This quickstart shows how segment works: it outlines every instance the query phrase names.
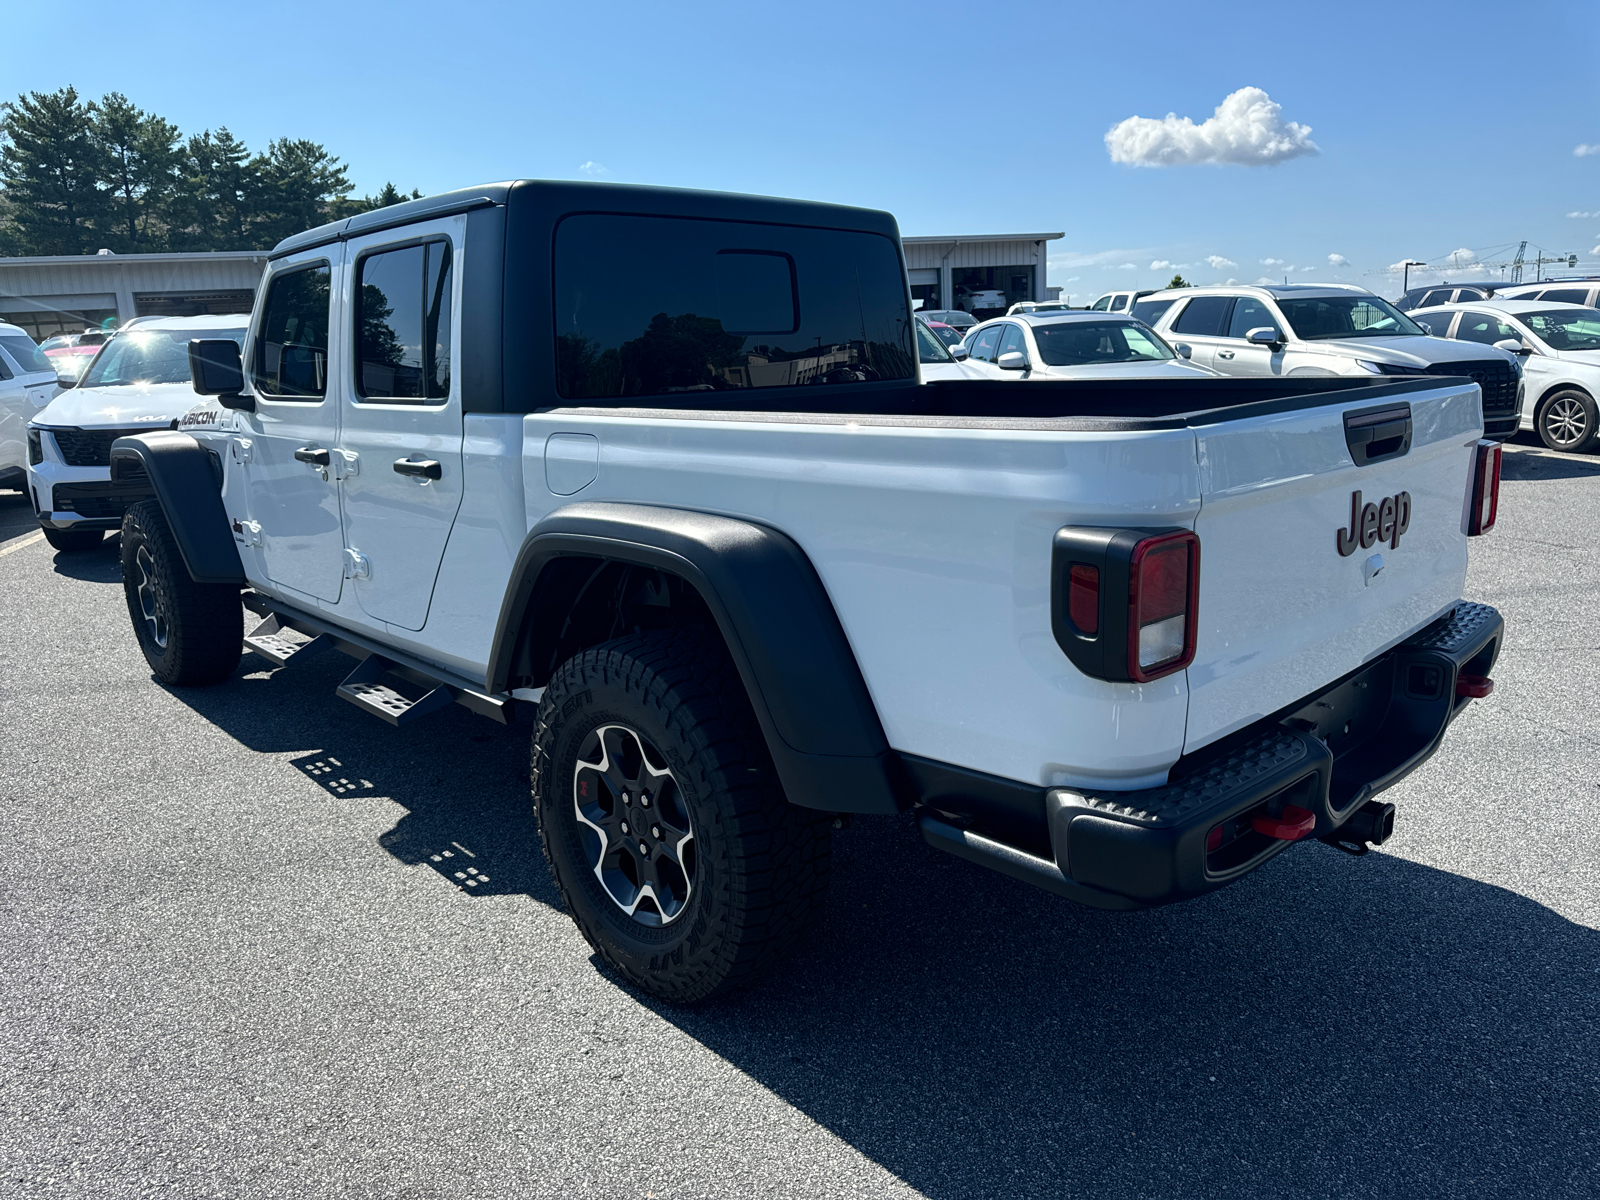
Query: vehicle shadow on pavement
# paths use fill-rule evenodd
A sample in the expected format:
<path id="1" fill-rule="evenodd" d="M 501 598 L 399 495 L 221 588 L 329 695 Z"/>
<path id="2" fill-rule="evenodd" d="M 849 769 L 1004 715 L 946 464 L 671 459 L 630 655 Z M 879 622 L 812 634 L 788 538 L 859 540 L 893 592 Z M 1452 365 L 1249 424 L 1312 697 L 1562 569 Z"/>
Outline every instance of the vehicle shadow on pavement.
<path id="1" fill-rule="evenodd" d="M 908 818 L 860 822 L 841 835 L 828 916 L 803 951 L 759 988 L 704 1010 L 652 1008 L 887 1170 L 935 1200 L 971 1197 L 1384 1196 L 1590 1196 L 1600 1185 L 1600 936 L 1517 894 L 1380 853 L 1358 860 L 1314 844 L 1284 855 L 1231 889 L 1186 905 L 1130 915 L 1092 912 L 926 848 Z"/>
<path id="2" fill-rule="evenodd" d="M 1502 480 L 1537 481 L 1567 479 L 1592 479 L 1600 476 L 1600 457 L 1581 457 L 1548 453 L 1511 453 L 1502 455 Z"/>
<path id="3" fill-rule="evenodd" d="M 105 539 L 99 547 L 85 551 L 56 551 L 53 556 L 53 569 L 56 574 L 83 582 L 121 585 L 122 581 L 120 559 L 120 533 Z"/>
<path id="4" fill-rule="evenodd" d="M 429 866 L 451 885 L 473 895 L 525 895 L 559 909 L 561 901 L 542 859 L 529 791 L 527 731 L 509 730 L 455 705 L 403 729 L 393 728 L 336 697 L 334 689 L 355 664 L 352 658 L 332 652 L 266 674 L 264 661 L 246 654 L 233 678 L 214 688 L 169 689 L 171 694 L 253 751 L 278 754 L 299 752 L 288 763 L 334 797 L 384 798 L 409 810 L 378 842 L 386 851 L 406 864 Z"/>

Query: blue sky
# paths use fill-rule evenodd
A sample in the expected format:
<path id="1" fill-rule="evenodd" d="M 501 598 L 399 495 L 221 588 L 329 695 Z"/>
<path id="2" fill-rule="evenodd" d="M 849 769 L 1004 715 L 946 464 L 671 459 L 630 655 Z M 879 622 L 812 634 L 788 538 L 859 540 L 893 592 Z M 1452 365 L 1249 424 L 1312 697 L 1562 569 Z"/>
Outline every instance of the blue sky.
<path id="1" fill-rule="evenodd" d="M 92 98 L 115 89 L 191 132 L 226 125 L 255 148 L 280 135 L 317 139 L 347 162 L 358 193 L 390 181 L 431 192 L 503 177 L 581 177 L 788 195 L 891 209 L 905 234 L 1064 231 L 1051 250 L 1050 280 L 1082 300 L 1115 285 L 1157 286 L 1179 268 L 1193 281 L 1279 277 L 1357 282 L 1394 295 L 1399 277 L 1366 274 L 1407 257 L 1431 260 L 1462 247 L 1480 252 L 1519 241 L 1600 262 L 1600 3 L 1224 4 L 1218 17 L 1192 4 L 995 3 L 625 4 L 373 4 L 175 5 L 146 2 L 106 20 L 64 21 L 46 5 L 17 6 L 10 14 L 1 95 L 73 85 Z M 1293 140 L 1317 147 L 1271 166 L 1193 165 L 1142 167 L 1112 162 L 1105 134 L 1130 117 L 1209 119 L 1224 98 L 1246 87 L 1266 92 Z"/>

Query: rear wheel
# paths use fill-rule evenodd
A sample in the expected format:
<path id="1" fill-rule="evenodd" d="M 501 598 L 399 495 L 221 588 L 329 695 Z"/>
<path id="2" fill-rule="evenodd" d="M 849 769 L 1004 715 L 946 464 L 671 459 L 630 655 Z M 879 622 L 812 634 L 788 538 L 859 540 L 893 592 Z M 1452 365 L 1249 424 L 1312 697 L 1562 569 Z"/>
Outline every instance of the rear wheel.
<path id="1" fill-rule="evenodd" d="M 42 531 L 47 542 L 56 550 L 62 552 L 78 552 L 96 549 L 103 543 L 104 533 L 100 530 L 64 530 L 45 527 Z"/>
<path id="2" fill-rule="evenodd" d="M 1600 424 L 1595 401 L 1585 393 L 1575 390 L 1561 391 L 1547 399 L 1541 407 L 1536 422 L 1536 429 L 1541 439 L 1547 447 L 1557 451 L 1583 453 L 1593 451 L 1600 442 Z"/>
<path id="3" fill-rule="evenodd" d="M 776 779 L 746 694 L 719 638 L 671 629 L 623 638 L 583 652 L 559 667 L 541 699 L 532 746 L 533 793 L 545 854 L 567 907 L 585 937 L 607 964 L 630 982 L 668 1002 L 696 1002 L 730 992 L 755 980 L 790 951 L 819 911 L 829 872 L 831 817 L 788 804 Z"/>
<path id="4" fill-rule="evenodd" d="M 193 686 L 217 683 L 230 676 L 242 653 L 243 617 L 237 586 L 195 583 L 184 564 L 162 509 L 155 501 L 143 501 L 130 507 L 124 518 L 121 549 L 122 578 L 130 616 L 143 653 L 157 678 L 172 686 Z"/>

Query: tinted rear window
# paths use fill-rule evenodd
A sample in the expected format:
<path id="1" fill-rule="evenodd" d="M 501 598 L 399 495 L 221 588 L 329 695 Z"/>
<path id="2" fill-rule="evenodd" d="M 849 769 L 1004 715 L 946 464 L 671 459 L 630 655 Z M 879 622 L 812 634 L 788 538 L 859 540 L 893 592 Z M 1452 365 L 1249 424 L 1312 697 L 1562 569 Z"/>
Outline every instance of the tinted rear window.
<path id="1" fill-rule="evenodd" d="M 24 373 L 39 372 L 54 372 L 54 367 L 31 338 L 23 334 L 0 334 L 0 343 L 18 364 Z"/>
<path id="2" fill-rule="evenodd" d="M 1175 321 L 1173 332 L 1200 336 L 1222 336 L 1234 300 L 1232 296 L 1210 297 L 1203 296 L 1191 299 Z"/>
<path id="3" fill-rule="evenodd" d="M 1144 300 L 1136 301 L 1131 310 L 1131 315 L 1137 319 L 1152 325 L 1161 318 L 1174 302 L 1174 299 L 1162 299 L 1158 300 Z"/>
<path id="4" fill-rule="evenodd" d="M 692 219 L 597 214 L 568 217 L 557 228 L 555 243 L 557 389 L 564 398 L 579 399 L 910 379 L 914 376 L 913 328 L 900 256 L 890 239 L 866 233 Z"/>

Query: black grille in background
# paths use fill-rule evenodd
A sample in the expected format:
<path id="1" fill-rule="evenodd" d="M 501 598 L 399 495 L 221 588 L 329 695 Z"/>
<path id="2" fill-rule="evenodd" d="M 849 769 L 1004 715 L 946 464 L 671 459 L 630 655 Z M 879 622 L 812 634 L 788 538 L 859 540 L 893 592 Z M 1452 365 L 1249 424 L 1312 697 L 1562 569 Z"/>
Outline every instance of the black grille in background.
<path id="1" fill-rule="evenodd" d="M 111 445 L 117 438 L 150 432 L 159 426 L 151 425 L 140 428 L 108 430 L 87 430 L 71 428 L 50 430 L 64 460 L 68 465 L 81 467 L 100 466 L 109 466 Z"/>
<path id="2" fill-rule="evenodd" d="M 1498 360 L 1449 362 L 1435 364 L 1429 368 L 1430 373 L 1438 375 L 1465 376 L 1478 383 L 1483 393 L 1483 412 L 1486 420 L 1497 417 L 1503 418 L 1514 414 L 1516 409 L 1517 378 L 1515 369 L 1509 362 Z"/>

